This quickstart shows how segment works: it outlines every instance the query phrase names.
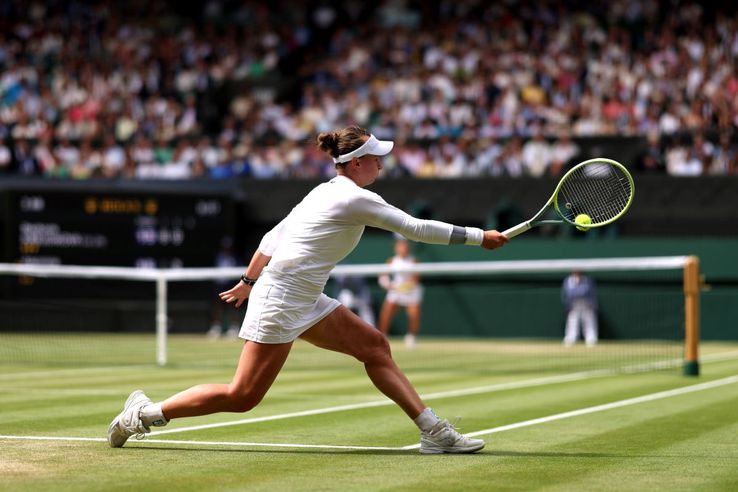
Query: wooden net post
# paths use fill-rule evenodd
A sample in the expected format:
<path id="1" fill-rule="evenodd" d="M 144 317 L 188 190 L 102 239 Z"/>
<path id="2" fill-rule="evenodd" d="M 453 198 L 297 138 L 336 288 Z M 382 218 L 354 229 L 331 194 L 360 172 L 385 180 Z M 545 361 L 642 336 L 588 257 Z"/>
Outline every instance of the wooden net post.
<path id="1" fill-rule="evenodd" d="M 691 376 L 699 376 L 699 363 L 698 354 L 700 331 L 699 297 L 700 291 L 700 281 L 699 258 L 695 256 L 689 256 L 685 263 L 683 277 L 683 284 L 685 303 L 685 352 L 684 375 Z"/>

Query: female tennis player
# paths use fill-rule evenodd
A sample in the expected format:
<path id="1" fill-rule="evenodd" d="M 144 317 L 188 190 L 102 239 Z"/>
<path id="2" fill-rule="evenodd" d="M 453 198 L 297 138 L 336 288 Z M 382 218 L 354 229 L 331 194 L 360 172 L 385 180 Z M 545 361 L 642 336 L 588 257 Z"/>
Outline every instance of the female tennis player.
<path id="1" fill-rule="evenodd" d="M 388 291 L 380 312 L 378 329 L 387 336 L 393 319 L 401 306 L 406 309 L 408 321 L 408 331 L 404 338 L 405 344 L 408 349 L 414 349 L 416 345 L 416 338 L 420 329 L 421 306 L 423 291 L 419 275 L 414 273 L 396 272 L 392 275 L 384 274 L 379 276 L 379 284 Z M 404 237 L 398 235 L 395 239 L 394 249 L 395 255 L 386 262 L 395 269 L 402 269 L 417 264 L 415 258 L 411 255 L 409 243 Z"/>
<path id="2" fill-rule="evenodd" d="M 248 298 L 248 307 L 240 333 L 245 342 L 236 372 L 230 384 L 203 384 L 192 387 L 159 403 L 154 403 L 140 390 L 134 391 L 125 403 L 123 410 L 111 423 L 107 432 L 110 447 L 122 447 L 130 436 L 149 433 L 151 426 L 161 426 L 173 419 L 223 412 L 247 412 L 262 400 L 283 366 L 295 339 L 299 337 L 319 347 L 351 355 L 363 363 L 370 379 L 379 390 L 399 405 L 421 430 L 421 454 L 473 453 L 483 448 L 484 441 L 463 436 L 446 420 L 441 420 L 424 403 L 394 361 L 386 337 L 347 308 L 324 294 L 323 289 L 334 266 L 354 249 L 366 226 L 378 227 L 426 243 L 480 245 L 487 249 L 495 249 L 506 243 L 508 238 L 496 231 L 456 226 L 442 222 L 417 219 L 388 204 L 377 194 L 364 189 L 375 181 L 382 166 L 380 158 L 392 150 L 393 142 L 379 140 L 362 128 L 354 126 L 318 135 L 318 147 L 332 156 L 338 175 L 313 189 L 278 225 L 264 236 L 239 282 L 232 288 L 220 294 L 221 299 L 238 307 Z"/>

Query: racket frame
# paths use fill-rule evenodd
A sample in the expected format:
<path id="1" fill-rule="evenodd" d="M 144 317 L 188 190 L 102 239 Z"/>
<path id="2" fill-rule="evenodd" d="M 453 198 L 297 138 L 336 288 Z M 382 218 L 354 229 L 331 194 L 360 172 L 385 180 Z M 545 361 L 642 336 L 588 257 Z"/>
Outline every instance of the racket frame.
<path id="1" fill-rule="evenodd" d="M 633 200 L 635 189 L 633 178 L 627 169 L 621 164 L 613 159 L 603 158 L 594 158 L 579 163 L 566 173 L 559 181 L 552 195 L 542 208 L 530 219 L 504 231 L 502 234 L 510 239 L 537 226 L 547 224 L 560 224 L 567 223 L 571 225 L 585 229 L 591 229 L 607 225 L 618 219 L 627 212 Z M 615 216 L 605 221 L 595 224 L 578 224 L 573 221 L 566 218 L 558 208 L 557 199 L 558 194 L 562 186 L 568 177 L 579 169 L 594 163 L 605 163 L 611 165 L 620 169 L 629 182 L 631 192 L 628 202 L 622 210 Z M 550 210 L 554 210 L 561 219 L 543 219 Z"/>

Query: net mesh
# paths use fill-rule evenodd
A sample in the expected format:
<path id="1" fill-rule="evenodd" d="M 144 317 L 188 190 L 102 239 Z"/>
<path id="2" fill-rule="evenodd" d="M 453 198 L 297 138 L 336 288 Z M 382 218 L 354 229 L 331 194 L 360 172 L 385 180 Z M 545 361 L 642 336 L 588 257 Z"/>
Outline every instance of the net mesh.
<path id="1" fill-rule="evenodd" d="M 440 353 L 463 345 L 477 357 L 488 357 L 495 370 L 558 372 L 598 369 L 625 371 L 682 366 L 684 337 L 683 256 L 618 259 L 427 263 L 408 266 L 405 270 L 421 274 L 424 291 L 420 343 L 412 360 L 433 359 Z M 244 312 L 218 302 L 216 295 L 240 275 L 241 268 L 153 270 L 89 267 L 14 265 L 0 265 L 0 364 L 54 366 L 153 365 L 164 353 L 166 364 L 191 367 L 234 367 L 242 343 L 227 333 L 240 325 Z M 585 270 L 597 282 L 599 338 L 595 346 L 586 346 L 580 338 L 572 347 L 562 343 L 568 315 L 561 301 L 562 279 L 573 269 Z M 385 293 L 377 281 L 378 275 L 394 272 L 389 265 L 338 265 L 325 293 L 341 300 L 359 315 L 378 319 Z M 402 358 L 402 337 L 408 328 L 406 318 L 401 314 L 394 319 L 389 336 L 401 349 L 396 355 Z M 157 317 L 159 289 L 156 282 L 166 281 L 166 313 Z M 449 352 L 444 364 L 453 364 L 456 356 Z M 157 329 L 165 331 L 166 338 L 157 337 Z M 366 299 L 369 305 L 362 310 L 360 299 Z M 350 296 L 340 289 L 353 288 Z"/>
<path id="2" fill-rule="evenodd" d="M 556 208 L 565 219 L 574 222 L 576 217 L 581 214 L 585 214 L 590 217 L 592 225 L 603 224 L 615 218 L 626 209 L 633 193 L 632 183 L 625 171 L 619 166 L 603 161 L 597 160 L 575 167 L 561 183 L 556 199 Z"/>

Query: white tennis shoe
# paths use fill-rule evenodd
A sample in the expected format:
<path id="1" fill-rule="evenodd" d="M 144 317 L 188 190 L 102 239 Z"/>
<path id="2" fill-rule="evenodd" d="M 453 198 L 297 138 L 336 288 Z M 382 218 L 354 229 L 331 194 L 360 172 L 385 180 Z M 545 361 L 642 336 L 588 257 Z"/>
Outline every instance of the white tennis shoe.
<path id="1" fill-rule="evenodd" d="M 473 453 L 482 449 L 485 445 L 484 440 L 470 438 L 461 434 L 445 419 L 436 424 L 430 431 L 425 432 L 421 432 L 421 439 L 420 454 L 461 453 Z"/>
<path id="2" fill-rule="evenodd" d="M 151 431 L 150 428 L 143 423 L 140 417 L 140 412 L 143 407 L 153 403 L 141 390 L 136 390 L 130 394 L 124 405 L 123 411 L 114 418 L 108 429 L 108 434 L 107 438 L 110 446 L 115 448 L 123 446 L 130 436 L 134 435 L 141 436 Z"/>
<path id="3" fill-rule="evenodd" d="M 409 333 L 405 335 L 404 340 L 405 345 L 407 349 L 412 350 L 416 348 L 417 343 L 415 335 Z"/>

